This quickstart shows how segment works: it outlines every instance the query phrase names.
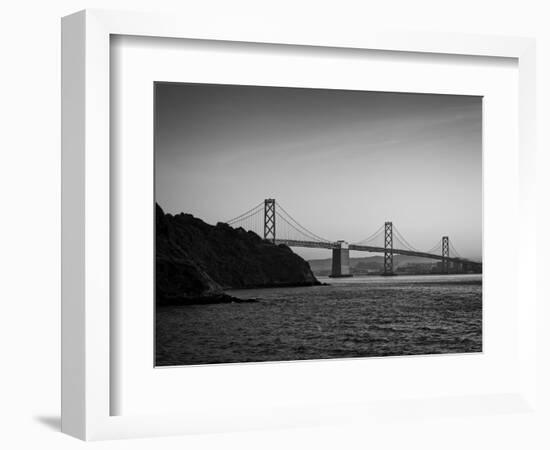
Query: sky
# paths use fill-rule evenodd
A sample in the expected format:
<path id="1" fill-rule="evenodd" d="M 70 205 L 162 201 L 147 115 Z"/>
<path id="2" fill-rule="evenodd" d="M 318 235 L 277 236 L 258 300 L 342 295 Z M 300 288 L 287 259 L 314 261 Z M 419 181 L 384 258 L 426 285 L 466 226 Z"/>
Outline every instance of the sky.
<path id="1" fill-rule="evenodd" d="M 326 239 L 358 242 L 376 230 L 386 221 L 391 221 L 412 246 L 421 250 L 428 250 L 446 234 L 461 256 L 480 260 L 482 247 L 482 97 L 338 90 L 174 83 L 155 83 L 155 194 L 157 203 L 168 213 L 186 212 L 213 224 L 233 218 L 268 198 L 273 198 L 302 225 Z M 295 248 L 295 252 L 307 259 L 331 257 L 329 250 Z M 351 257 L 368 256 L 364 253 L 354 253 Z"/>

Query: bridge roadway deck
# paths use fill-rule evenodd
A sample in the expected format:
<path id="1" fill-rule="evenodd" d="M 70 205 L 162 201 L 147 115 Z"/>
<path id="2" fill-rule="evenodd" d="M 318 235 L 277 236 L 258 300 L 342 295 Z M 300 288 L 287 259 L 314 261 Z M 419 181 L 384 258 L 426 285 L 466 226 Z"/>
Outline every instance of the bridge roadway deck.
<path id="1" fill-rule="evenodd" d="M 337 242 L 326 242 L 304 241 L 292 240 L 276 239 L 275 244 L 283 244 L 292 247 L 320 248 L 329 249 L 335 249 L 340 248 L 340 244 Z M 394 254 L 413 256 L 431 259 L 442 260 L 444 259 L 442 255 L 394 248 L 392 252 Z M 349 250 L 377 253 L 385 253 L 385 247 L 369 246 L 354 244 L 349 244 Z M 462 258 L 450 257 L 447 260 L 451 262 L 464 263 L 475 265 L 481 265 L 481 263 Z"/>

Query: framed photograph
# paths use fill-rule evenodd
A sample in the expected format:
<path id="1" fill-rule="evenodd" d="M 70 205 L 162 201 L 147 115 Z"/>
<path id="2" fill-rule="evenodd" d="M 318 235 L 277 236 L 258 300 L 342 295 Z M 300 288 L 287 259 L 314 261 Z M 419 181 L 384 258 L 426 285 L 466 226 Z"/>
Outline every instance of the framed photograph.
<path id="1" fill-rule="evenodd" d="M 375 421 L 380 417 L 412 417 L 420 409 L 468 415 L 531 411 L 536 394 L 536 302 L 533 279 L 534 241 L 520 239 L 534 224 L 533 204 L 529 197 L 534 170 L 534 41 L 522 38 L 373 31 L 356 34 L 340 28 L 337 35 L 313 28 L 279 30 L 267 24 L 206 26 L 184 17 L 84 10 L 63 19 L 63 248 L 62 431 L 87 440 L 291 426 Z"/>
<path id="2" fill-rule="evenodd" d="M 155 108 L 155 364 L 162 367 L 184 365 L 482 352 L 482 96 L 210 84 L 158 83 L 154 85 Z M 399 216 L 399 224 L 383 218 Z"/>

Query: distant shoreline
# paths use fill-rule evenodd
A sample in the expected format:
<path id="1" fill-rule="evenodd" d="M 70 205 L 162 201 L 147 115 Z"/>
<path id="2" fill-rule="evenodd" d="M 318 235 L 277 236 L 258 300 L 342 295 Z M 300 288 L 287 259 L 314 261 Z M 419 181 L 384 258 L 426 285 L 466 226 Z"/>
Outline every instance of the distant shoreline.
<path id="1" fill-rule="evenodd" d="M 392 275 L 392 277 L 415 276 L 441 276 L 464 275 L 482 275 L 482 272 L 460 273 L 424 273 L 420 272 L 416 273 L 401 272 L 397 272 Z M 374 277 L 381 276 L 388 277 L 381 273 L 352 273 L 352 276 L 348 278 L 359 277 Z M 313 272 L 316 277 L 329 277 L 330 273 L 322 274 Z"/>

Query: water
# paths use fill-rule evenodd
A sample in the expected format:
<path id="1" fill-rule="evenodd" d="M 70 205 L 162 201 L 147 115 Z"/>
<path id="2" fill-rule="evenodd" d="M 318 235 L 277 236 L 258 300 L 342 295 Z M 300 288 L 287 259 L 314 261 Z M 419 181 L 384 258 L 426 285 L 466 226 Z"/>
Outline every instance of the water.
<path id="1" fill-rule="evenodd" d="M 228 291 L 231 295 L 245 299 L 258 298 L 259 302 L 167 307 L 158 309 L 156 319 L 156 363 L 163 366 L 172 365 L 339 358 L 377 356 L 478 352 L 482 351 L 482 294 L 481 275 L 460 275 L 432 276 L 362 277 L 337 279 L 319 278 L 332 286 L 238 290 Z"/>

